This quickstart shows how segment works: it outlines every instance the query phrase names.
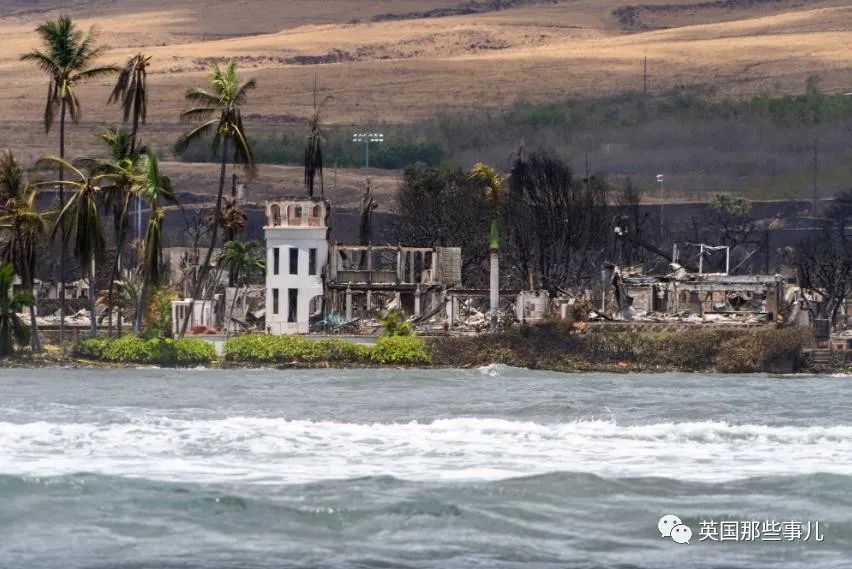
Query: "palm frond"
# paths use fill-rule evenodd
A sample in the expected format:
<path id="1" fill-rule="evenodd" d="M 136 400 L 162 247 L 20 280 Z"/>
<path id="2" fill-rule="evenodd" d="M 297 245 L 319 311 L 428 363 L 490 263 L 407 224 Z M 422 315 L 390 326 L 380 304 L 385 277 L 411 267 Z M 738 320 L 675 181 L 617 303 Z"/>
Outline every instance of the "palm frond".
<path id="1" fill-rule="evenodd" d="M 198 87 L 193 87 L 185 92 L 185 99 L 190 102 L 215 107 L 221 104 L 221 97 L 211 93 L 205 89 Z"/>
<path id="2" fill-rule="evenodd" d="M 84 180 L 86 178 L 85 174 L 70 162 L 56 156 L 46 156 L 36 161 L 35 165 L 35 169 L 64 169 L 69 170 L 78 176 L 80 180 Z M 41 182 L 38 185 L 61 184 L 70 184 L 74 182 L 64 180 L 59 181 Z"/>
<path id="3" fill-rule="evenodd" d="M 182 112 L 180 116 L 182 122 L 193 122 L 201 120 L 207 120 L 218 112 L 218 109 L 214 107 L 196 107 Z"/>
<path id="4" fill-rule="evenodd" d="M 177 154 L 182 154 L 192 142 L 202 139 L 209 134 L 211 130 L 215 129 L 219 121 L 214 119 L 194 128 L 188 132 L 183 134 L 174 145 L 174 152 Z"/>
<path id="5" fill-rule="evenodd" d="M 90 79 L 96 79 L 110 76 L 119 71 L 118 67 L 110 65 L 111 66 L 103 66 L 82 71 L 72 76 L 71 79 L 73 82 L 89 80 Z"/>

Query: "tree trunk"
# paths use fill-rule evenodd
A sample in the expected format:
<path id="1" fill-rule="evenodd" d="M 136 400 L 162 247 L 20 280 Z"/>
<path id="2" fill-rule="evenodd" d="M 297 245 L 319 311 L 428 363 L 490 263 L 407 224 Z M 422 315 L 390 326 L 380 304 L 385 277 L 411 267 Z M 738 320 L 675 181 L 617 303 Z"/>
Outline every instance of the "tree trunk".
<path id="1" fill-rule="evenodd" d="M 234 294 L 228 314 L 226 325 L 226 338 L 227 340 L 230 336 L 231 327 L 233 322 L 233 313 L 235 306 L 239 294 L 240 288 L 238 285 L 235 290 Z"/>
<path id="2" fill-rule="evenodd" d="M 490 317 L 489 328 L 491 332 L 495 332 L 497 328 L 499 308 L 499 252 L 493 248 L 490 253 Z"/>
<path id="3" fill-rule="evenodd" d="M 236 274 L 233 267 L 229 265 L 228 274 L 228 287 L 234 287 L 237 283 Z M 237 179 L 236 174 L 232 174 L 231 195 L 234 204 L 236 205 L 237 192 L 236 185 L 236 181 Z M 236 240 L 236 231 L 233 229 L 226 230 L 225 243 Z"/>
<path id="4" fill-rule="evenodd" d="M 29 307 L 30 317 L 31 349 L 33 353 L 37 353 L 41 352 L 41 344 L 39 334 L 37 319 L 37 296 L 34 290 L 34 280 L 32 276 L 33 271 L 30 266 L 29 262 L 31 257 L 25 255 L 26 258 L 23 261 L 23 278 L 25 287 L 29 289 L 36 302 Z"/>
<path id="5" fill-rule="evenodd" d="M 149 289 L 149 280 L 147 275 L 145 275 L 140 295 L 137 306 L 137 309 L 134 321 L 134 331 L 138 336 L 141 332 L 141 328 Z"/>
<path id="6" fill-rule="evenodd" d="M 90 336 L 93 338 L 97 336 L 97 325 L 96 302 L 96 263 L 94 257 L 93 257 L 90 264 L 89 271 L 90 275 L 89 286 L 90 321 Z"/>
<path id="7" fill-rule="evenodd" d="M 205 257 L 205 259 L 194 283 L 189 305 L 179 332 L 179 338 L 184 338 L 188 324 L 193 313 L 195 300 L 200 293 L 203 282 L 209 272 L 210 264 L 218 235 L 219 221 L 221 217 L 222 202 L 225 184 L 226 167 L 227 163 L 228 140 L 226 137 L 223 143 L 222 154 L 220 169 L 220 178 L 210 242 Z"/>
<path id="8" fill-rule="evenodd" d="M 108 336 L 112 337 L 113 329 L 113 313 L 114 305 L 113 301 L 114 285 L 118 272 L 120 257 L 123 249 L 127 217 L 131 196 L 128 195 L 122 207 L 121 218 L 119 222 L 119 229 L 116 236 L 116 252 L 110 274 L 108 297 Z M 120 332 L 121 325 L 119 320 L 118 327 Z M 119 319 L 120 321 L 121 315 L 119 312 Z"/>
<path id="9" fill-rule="evenodd" d="M 66 244 L 64 243 L 65 233 L 65 222 L 64 219 L 60 222 L 60 263 L 59 290 L 60 312 L 59 339 L 60 349 L 64 346 L 65 338 L 65 326 L 66 306 L 65 283 L 66 257 Z M 60 158 L 64 160 L 65 154 L 65 131 L 66 101 L 64 96 L 61 101 L 60 120 Z M 64 197 L 64 184 L 60 184 L 59 190 L 60 212 L 64 209 L 65 202 Z M 59 180 L 64 182 L 64 167 L 60 166 L 59 171 Z"/>

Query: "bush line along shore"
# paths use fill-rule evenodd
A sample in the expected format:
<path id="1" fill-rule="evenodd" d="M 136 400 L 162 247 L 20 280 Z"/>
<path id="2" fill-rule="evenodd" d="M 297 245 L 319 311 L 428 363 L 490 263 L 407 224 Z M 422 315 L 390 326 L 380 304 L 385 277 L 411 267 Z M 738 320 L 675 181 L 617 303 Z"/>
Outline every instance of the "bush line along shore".
<path id="1" fill-rule="evenodd" d="M 695 328 L 658 331 L 600 328 L 577 335 L 570 326 L 554 322 L 491 335 L 450 337 L 380 336 L 374 345 L 357 344 L 339 339 L 314 340 L 302 337 L 253 335 L 238 336 L 225 341 L 223 355 L 217 357 L 213 344 L 201 339 L 146 339 L 130 336 L 115 339 L 101 338 L 82 340 L 66 355 L 29 356 L 24 354 L 8 361 L 9 366 L 66 365 L 155 365 L 165 367 L 219 366 L 228 368 L 255 367 L 303 368 L 320 367 L 371 367 L 394 366 L 451 368 L 504 364 L 518 367 L 568 372 L 585 371 L 699 372 L 714 371 L 726 373 L 790 373 L 809 370 L 811 366 L 805 350 L 812 342 L 812 332 L 806 329 L 765 327 L 745 329 L 725 328 Z M 834 362 L 832 370 L 845 369 L 845 362 Z"/>

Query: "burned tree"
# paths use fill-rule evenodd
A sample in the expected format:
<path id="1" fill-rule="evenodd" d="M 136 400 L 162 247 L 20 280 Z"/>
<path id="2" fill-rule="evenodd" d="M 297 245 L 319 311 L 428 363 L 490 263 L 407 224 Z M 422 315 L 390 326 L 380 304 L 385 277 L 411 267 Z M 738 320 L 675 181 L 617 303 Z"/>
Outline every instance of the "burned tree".
<path id="1" fill-rule="evenodd" d="M 462 280 L 469 286 L 478 286 L 487 283 L 485 264 L 488 254 L 488 230 L 490 210 L 479 183 L 470 179 L 469 175 L 461 170 L 434 169 L 416 165 L 405 169 L 398 189 L 394 233 L 400 243 L 422 246 L 461 246 L 463 255 L 462 262 Z"/>
<path id="2" fill-rule="evenodd" d="M 513 259 L 520 286 L 541 287 L 554 292 L 563 287 L 582 285 L 598 278 L 602 262 L 610 255 L 613 238 L 613 215 L 608 206 L 608 186 L 602 178 L 593 176 L 583 179 L 575 177 L 570 167 L 557 157 L 547 152 L 526 152 L 522 149 L 516 156 L 512 166 L 508 194 L 504 209 L 505 225 L 507 229 L 507 254 Z"/>
<path id="3" fill-rule="evenodd" d="M 835 201 L 826 214 L 825 225 L 819 237 L 809 239 L 797 249 L 795 260 L 800 286 L 805 290 L 810 291 L 812 295 L 805 295 L 808 302 L 808 308 L 813 318 L 835 320 L 852 291 L 852 244 L 847 234 L 848 223 L 852 217 L 852 190 L 835 195 Z"/>
<path id="4" fill-rule="evenodd" d="M 616 210 L 615 229 L 616 235 L 627 240 L 628 244 L 622 244 L 622 239 L 616 242 L 615 262 L 626 265 L 641 264 L 647 262 L 649 255 L 648 248 L 637 243 L 645 243 L 647 230 L 650 220 L 650 214 L 641 207 L 643 190 L 632 181 L 629 177 L 614 197 Z"/>

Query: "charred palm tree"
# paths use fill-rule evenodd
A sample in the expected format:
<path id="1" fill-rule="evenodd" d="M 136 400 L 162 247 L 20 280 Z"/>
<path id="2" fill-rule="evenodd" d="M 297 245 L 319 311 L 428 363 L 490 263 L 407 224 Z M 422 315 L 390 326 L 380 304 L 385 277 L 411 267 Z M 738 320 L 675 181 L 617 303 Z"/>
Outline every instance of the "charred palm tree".
<path id="1" fill-rule="evenodd" d="M 359 213 L 359 243 L 362 245 L 368 245 L 372 242 L 373 228 L 373 213 L 378 206 L 375 202 L 373 195 L 370 179 L 366 179 L 366 189 L 361 201 Z M 371 254 L 369 251 L 365 254 L 362 253 L 359 263 L 359 270 L 366 270 L 368 265 L 367 256 Z"/>
<path id="2" fill-rule="evenodd" d="M 147 77 L 147 70 L 151 57 L 140 53 L 127 60 L 129 61 L 120 69 L 116 83 L 107 103 L 119 103 L 122 110 L 124 123 L 131 121 L 132 126 L 130 134 L 131 142 L 131 153 L 135 148 L 140 123 L 145 124 L 147 116 L 148 93 L 146 81 Z"/>
<path id="3" fill-rule="evenodd" d="M 314 109 L 308 127 L 308 135 L 306 141 L 304 160 L 304 183 L 309 197 L 314 197 L 315 183 L 318 179 L 320 188 L 320 195 L 324 195 L 323 166 L 321 119 L 321 111 L 324 104 L 333 97 L 329 96 L 325 97 L 321 102 L 317 103 L 317 94 L 315 87 L 314 96 Z"/>
<path id="4" fill-rule="evenodd" d="M 118 70 L 113 66 L 93 67 L 94 62 L 102 51 L 96 45 L 97 32 L 94 27 L 85 33 L 77 29 L 70 17 L 64 15 L 55 20 L 48 20 L 35 29 L 41 38 L 42 48 L 31 51 L 22 56 L 22 60 L 32 62 L 49 77 L 49 81 L 43 120 L 46 133 L 50 131 L 57 111 L 59 112 L 60 127 L 59 140 L 59 159 L 65 160 L 65 138 L 66 114 L 75 123 L 79 123 L 81 106 L 75 91 L 76 84 L 113 74 Z M 60 304 L 60 345 L 64 343 L 65 321 L 65 289 L 64 285 L 66 257 L 65 248 L 60 249 L 60 286 L 59 290 Z M 59 185 L 59 209 L 63 209 L 65 205 L 64 187 Z M 64 180 L 64 170 L 60 164 L 58 176 L 59 180 Z"/>
<path id="5" fill-rule="evenodd" d="M 224 242 L 227 244 L 233 242 L 246 226 L 247 218 L 245 211 L 239 205 L 236 197 L 225 197 L 221 215 L 218 222 L 224 234 Z M 232 287 L 236 286 L 236 273 L 230 265 L 228 275 L 229 279 L 228 286 Z M 211 215 L 209 223 L 216 223 L 215 216 Z"/>
<path id="6" fill-rule="evenodd" d="M 255 159 L 242 122 L 241 108 L 247 101 L 249 92 L 257 86 L 254 78 L 243 82 L 237 77 L 235 60 L 231 59 L 224 68 L 215 63 L 209 77 L 209 88 L 193 87 L 184 95 L 189 103 L 199 105 L 181 113 L 181 119 L 186 122 L 204 121 L 200 125 L 182 135 L 174 147 L 179 155 L 191 144 L 212 134 L 212 149 L 220 156 L 220 178 L 214 214 L 217 220 L 221 219 L 227 166 L 230 161 L 233 165 L 242 164 L 247 174 L 251 177 L 255 171 Z M 184 335 L 194 309 L 194 300 L 200 295 L 203 283 L 208 275 L 212 258 L 217 242 L 219 223 L 214 223 L 204 260 L 192 289 L 190 304 L 180 328 L 180 338 Z"/>

